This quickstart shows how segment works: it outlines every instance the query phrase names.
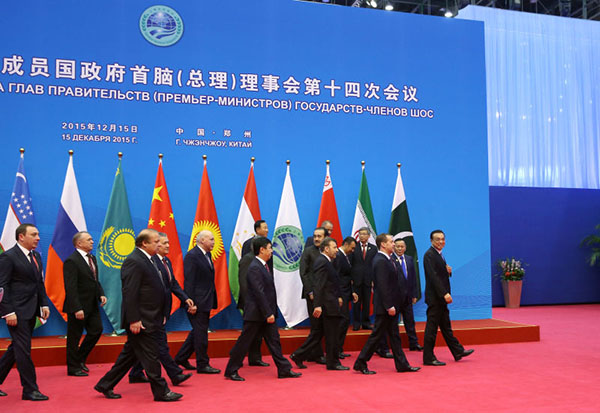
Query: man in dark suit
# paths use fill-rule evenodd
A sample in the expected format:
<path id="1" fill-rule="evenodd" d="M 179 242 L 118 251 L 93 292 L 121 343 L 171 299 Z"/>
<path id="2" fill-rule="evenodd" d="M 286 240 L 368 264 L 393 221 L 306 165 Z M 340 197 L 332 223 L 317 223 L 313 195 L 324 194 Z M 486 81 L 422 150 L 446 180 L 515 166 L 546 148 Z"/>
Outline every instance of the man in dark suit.
<path id="1" fill-rule="evenodd" d="M 67 375 L 72 376 L 88 376 L 88 369 L 85 363 L 88 356 L 100 338 L 103 330 L 99 305 L 104 306 L 107 300 L 101 285 L 98 280 L 97 264 L 96 257 L 91 254 L 94 243 L 92 236 L 85 231 L 75 233 L 72 240 L 76 249 L 63 263 L 63 272 L 65 291 L 65 300 L 63 306 L 63 312 L 67 314 L 67 338 L 66 343 Z M 80 345 L 80 341 L 84 328 L 87 333 Z"/>
<path id="2" fill-rule="evenodd" d="M 0 360 L 0 384 L 3 383 L 15 362 L 23 388 L 22 399 L 36 401 L 48 400 L 48 397 L 41 393 L 37 385 L 35 367 L 31 358 L 31 338 L 36 320 L 36 315 L 40 315 L 43 319 L 47 319 L 50 314 L 48 299 L 44 285 L 42 260 L 40 254 L 35 251 L 40 239 L 38 230 L 33 224 L 21 224 L 15 229 L 17 244 L 0 255 L 0 285 L 4 290 L 4 296 L 0 304 L 0 316 L 6 321 L 12 342 Z"/>
<path id="3" fill-rule="evenodd" d="M 328 220 L 326 220 L 321 223 L 321 228 L 324 228 L 326 232 L 324 237 L 328 237 L 331 236 L 334 227 L 332 222 Z M 306 248 L 312 245 L 314 245 L 314 240 L 313 236 L 309 236 L 306 240 L 304 248 Z"/>
<path id="4" fill-rule="evenodd" d="M 376 243 L 379 251 L 373 259 L 373 268 L 375 295 L 374 300 L 376 317 L 374 328 L 365 345 L 361 351 L 354 365 L 354 369 L 364 374 L 374 374 L 375 372 L 368 369 L 367 364 L 381 341 L 384 334 L 389 339 L 395 363 L 396 371 L 401 372 L 415 372 L 421 368 L 410 366 L 401 347 L 401 342 L 398 327 L 398 309 L 406 298 L 406 283 L 404 279 L 399 277 L 398 271 L 390 257 L 394 247 L 392 236 L 384 233 L 377 236 Z"/>
<path id="5" fill-rule="evenodd" d="M 349 236 L 344 239 L 340 248 L 334 261 L 334 265 L 338 271 L 343 302 L 341 308 L 342 321 L 340 325 L 338 338 L 340 358 L 350 357 L 350 354 L 343 353 L 343 347 L 350 323 L 349 302 L 357 303 L 359 297 L 354 290 L 351 275 L 351 264 L 350 259 L 356 246 L 356 240 Z"/>
<path id="6" fill-rule="evenodd" d="M 135 241 L 136 248 L 124 261 L 121 268 L 122 292 L 122 326 L 127 332 L 127 340 L 113 367 L 105 374 L 93 388 L 109 399 L 121 398 L 121 395 L 114 393 L 113 389 L 139 359 L 147 375 L 155 401 L 175 401 L 180 399 L 182 395 L 170 391 L 165 380 L 161 375 L 161 366 L 158 360 L 159 353 L 158 344 L 155 338 L 155 332 L 161 329 L 165 322 L 164 305 L 167 298 L 167 293 L 161 273 L 152 258 L 157 252 L 159 240 L 158 232 L 152 229 L 144 229 L 138 235 Z"/>
<path id="7" fill-rule="evenodd" d="M 456 361 L 473 353 L 474 349 L 466 350 L 453 335 L 448 307 L 452 300 L 449 278 L 452 272 L 452 268 L 447 263 L 441 252 L 445 245 L 445 233 L 440 230 L 433 230 L 430 235 L 431 246 L 424 255 L 423 263 L 425 272 L 426 285 L 425 292 L 425 301 L 428 305 L 426 326 L 424 336 L 424 344 L 423 361 L 425 365 L 440 366 L 446 365 L 435 358 L 434 349 L 438 326 L 445 341 Z"/>
<path id="8" fill-rule="evenodd" d="M 374 328 L 370 321 L 370 313 L 371 293 L 373 285 L 373 276 L 372 261 L 377 253 L 376 246 L 368 242 L 370 235 L 368 227 L 359 228 L 359 239 L 351 260 L 352 267 L 351 271 L 354 288 L 359 297 L 358 302 L 353 305 L 353 331 L 360 330 L 361 326 L 366 329 Z"/>
<path id="9" fill-rule="evenodd" d="M 314 317 L 314 280 L 313 273 L 315 260 L 320 256 L 319 247 L 325 236 L 326 230 L 321 227 L 314 229 L 313 236 L 314 244 L 304 249 L 300 261 L 300 266 L 299 271 L 303 287 L 301 297 L 306 300 L 311 329 L 308 336 L 304 343 L 290 356 L 300 370 L 307 367 L 302 363 L 306 360 L 313 360 L 320 364 L 326 364 L 321 343 L 323 336 L 323 326 L 322 319 Z"/>
<path id="10" fill-rule="evenodd" d="M 184 291 L 195 303 L 197 310 L 195 314 L 188 314 L 192 329 L 175 357 L 175 362 L 187 369 L 194 369 L 188 360 L 192 353 L 196 352 L 196 372 L 203 374 L 217 374 L 221 371 L 209 365 L 209 358 L 207 353 L 208 345 L 208 334 L 210 311 L 217 308 L 217 297 L 214 278 L 215 274 L 211 253 L 215 243 L 214 235 L 209 230 L 203 230 L 196 237 L 196 246 L 187 253 L 184 259 Z"/>
<path id="11" fill-rule="evenodd" d="M 181 288 L 175 276 L 171 262 L 167 256 L 169 252 L 169 240 L 167 234 L 159 232 L 159 242 L 157 253 L 152 259 L 161 273 L 167 294 L 164 306 L 164 315 L 167 321 L 170 317 L 172 305 L 172 295 L 174 294 L 187 308 L 188 313 L 193 314 L 196 310 L 194 303 L 185 293 Z M 155 330 L 154 335 L 159 347 L 159 360 L 167 373 L 173 384 L 176 386 L 182 383 L 191 377 L 191 374 L 184 374 L 183 370 L 178 366 L 170 355 L 165 327 L 163 324 L 160 329 Z M 142 365 L 139 360 L 129 372 L 129 383 L 144 383 L 149 382 L 148 378 L 144 375 Z"/>
<path id="12" fill-rule="evenodd" d="M 254 253 L 252 247 L 252 240 L 257 237 L 267 237 L 269 231 L 268 226 L 265 220 L 260 219 L 260 220 L 255 221 L 254 226 L 255 235 L 244 242 L 242 246 L 241 255 L 242 257 L 249 253 L 254 257 Z M 271 272 L 272 270 L 272 259 L 271 262 Z"/>
<path id="13" fill-rule="evenodd" d="M 245 381 L 237 372 L 242 366 L 243 360 L 256 336 L 263 336 L 278 370 L 278 378 L 292 378 L 301 376 L 301 373 L 292 372 L 290 363 L 282 354 L 279 334 L 275 321 L 277 314 L 277 300 L 273 276 L 267 264 L 272 255 L 272 246 L 271 241 L 264 237 L 256 237 L 253 243 L 255 257 L 249 266 L 247 274 L 247 292 L 244 307 L 244 324 L 240 335 L 230 353 L 230 358 L 224 374 L 226 378 L 236 381 Z"/>

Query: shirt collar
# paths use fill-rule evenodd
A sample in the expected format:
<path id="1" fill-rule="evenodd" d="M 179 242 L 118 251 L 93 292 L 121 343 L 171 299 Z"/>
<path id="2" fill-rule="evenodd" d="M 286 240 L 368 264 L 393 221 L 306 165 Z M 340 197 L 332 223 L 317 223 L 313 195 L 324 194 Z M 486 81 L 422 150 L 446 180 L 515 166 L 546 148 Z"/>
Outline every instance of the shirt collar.
<path id="1" fill-rule="evenodd" d="M 389 255 L 383 251 L 380 250 L 377 252 L 383 254 L 386 258 L 390 259 L 390 255 Z"/>
<path id="2" fill-rule="evenodd" d="M 331 261 L 331 260 L 326 254 L 322 253 L 320 254 L 323 255 L 330 263 Z"/>
<path id="3" fill-rule="evenodd" d="M 88 257 L 87 256 L 92 252 L 90 251 L 89 253 L 81 249 L 77 248 L 76 250 L 80 253 L 83 258 L 87 260 Z"/>
<path id="4" fill-rule="evenodd" d="M 264 267 L 265 264 L 266 266 L 267 264 L 263 259 L 258 256 L 255 256 L 261 263 Z"/>
<path id="5" fill-rule="evenodd" d="M 29 254 L 31 250 L 29 250 L 25 248 L 19 243 L 17 241 L 17 244 L 16 244 L 21 250 L 24 254 L 25 256 L 29 256 Z"/>
<path id="6" fill-rule="evenodd" d="M 137 247 L 150 261 L 151 259 L 151 255 L 141 248 Z"/>

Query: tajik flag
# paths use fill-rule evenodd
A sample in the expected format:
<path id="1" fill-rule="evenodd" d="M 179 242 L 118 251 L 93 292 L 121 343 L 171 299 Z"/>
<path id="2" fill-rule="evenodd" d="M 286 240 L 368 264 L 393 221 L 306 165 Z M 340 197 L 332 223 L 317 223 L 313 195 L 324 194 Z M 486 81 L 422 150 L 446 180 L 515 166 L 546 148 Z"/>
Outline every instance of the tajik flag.
<path id="1" fill-rule="evenodd" d="M 61 196 L 55 228 L 51 243 L 49 248 L 46 271 L 45 285 L 48 296 L 66 322 L 68 315 L 62 312 L 62 308 L 65 298 L 65 292 L 63 272 L 63 262 L 76 250 L 71 240 L 76 233 L 87 229 L 73 166 L 73 158 L 72 151 L 70 151 L 68 166 Z"/>
<path id="2" fill-rule="evenodd" d="M 241 259 L 241 253 L 244 242 L 254 236 L 254 222 L 261 219 L 259 204 L 254 175 L 253 170 L 254 161 L 252 161 L 248 178 L 237 219 L 230 247 L 229 260 L 229 283 L 233 297 L 237 303 L 239 296 L 239 280 L 238 276 L 239 268 L 239 262 Z"/>
<path id="3" fill-rule="evenodd" d="M 211 188 L 207 171 L 206 158 L 205 158 L 200 190 L 191 238 L 189 244 L 188 251 L 196 246 L 196 237 L 198 233 L 204 230 L 208 230 L 214 235 L 215 243 L 211 255 L 213 261 L 215 274 L 215 285 L 217 297 L 217 309 L 211 310 L 211 318 L 231 304 L 231 294 L 230 292 L 226 258 L 224 251 L 224 247 Z"/>
<path id="4" fill-rule="evenodd" d="M 404 188 L 401 176 L 400 165 L 398 163 L 398 174 L 393 201 L 390 221 L 389 232 L 393 237 L 394 240 L 399 239 L 403 239 L 406 244 L 406 254 L 412 257 L 414 261 L 416 275 L 417 293 L 417 299 L 421 299 L 421 288 L 418 261 L 418 257 L 409 216 Z"/>
<path id="5" fill-rule="evenodd" d="M 273 237 L 273 248 L 274 280 L 277 297 L 277 303 L 286 323 L 290 327 L 297 325 L 308 317 L 305 299 L 301 299 L 302 285 L 299 272 L 300 259 L 303 251 L 304 242 L 290 174 L 290 169 L 288 163 L 287 170 Z"/>
<path id="6" fill-rule="evenodd" d="M 326 174 L 322 195 L 321 204 L 318 219 L 317 226 L 321 225 L 322 222 L 328 220 L 332 222 L 333 226 L 331 237 L 335 239 L 339 246 L 343 240 L 341 231 L 335 199 L 329 165 L 329 161 L 327 161 Z"/>
<path id="7" fill-rule="evenodd" d="M 368 241 L 373 244 L 375 244 L 376 229 L 375 224 L 366 176 L 364 163 L 363 162 L 362 171 L 362 176 L 358 199 L 352 228 L 352 235 L 357 239 L 360 228 L 365 227 L 369 228 L 370 236 Z"/>

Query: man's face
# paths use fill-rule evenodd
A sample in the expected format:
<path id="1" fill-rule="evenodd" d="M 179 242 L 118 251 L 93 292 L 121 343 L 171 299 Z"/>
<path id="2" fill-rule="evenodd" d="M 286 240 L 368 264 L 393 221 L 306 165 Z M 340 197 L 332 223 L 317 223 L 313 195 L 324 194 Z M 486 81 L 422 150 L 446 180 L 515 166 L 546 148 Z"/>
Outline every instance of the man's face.
<path id="1" fill-rule="evenodd" d="M 342 248 L 347 256 L 353 253 L 356 247 L 356 242 L 351 242 L 350 244 L 346 244 L 342 245 Z"/>
<path id="2" fill-rule="evenodd" d="M 445 246 L 445 235 L 442 233 L 434 233 L 433 236 L 432 241 L 431 239 L 432 246 L 438 250 L 442 250 Z"/>
<path id="3" fill-rule="evenodd" d="M 333 224 L 328 222 L 321 226 L 326 229 L 328 234 L 330 235 L 332 233 L 333 229 Z"/>
<path id="4" fill-rule="evenodd" d="M 260 250 L 259 254 L 260 258 L 264 260 L 265 262 L 270 260 L 272 256 L 273 251 L 272 248 L 272 244 L 269 243 L 266 247 L 261 247 Z"/>
<path id="5" fill-rule="evenodd" d="M 361 230 L 359 233 L 359 240 L 361 243 L 365 243 L 368 242 L 369 238 L 369 231 L 365 230 Z"/>
<path id="6" fill-rule="evenodd" d="M 324 231 L 322 230 L 315 230 L 313 234 L 313 240 L 314 244 L 316 247 L 320 246 L 321 243 L 325 237 Z"/>
<path id="7" fill-rule="evenodd" d="M 388 254 L 391 254 L 394 249 L 394 247 L 393 238 L 389 235 L 388 235 L 385 241 L 381 243 L 381 247 L 380 249 L 384 252 Z"/>
<path id="8" fill-rule="evenodd" d="M 405 242 L 401 240 L 397 240 L 394 244 L 394 250 L 396 254 L 400 257 L 404 254 L 406 250 L 406 246 Z"/>
<path id="9" fill-rule="evenodd" d="M 168 255 L 169 251 L 169 241 L 168 237 L 159 237 L 159 243 L 157 253 L 164 257 L 164 256 Z"/>
<path id="10" fill-rule="evenodd" d="M 159 235 L 156 233 L 152 232 L 146 241 L 143 242 L 142 247 L 150 256 L 154 255 L 157 253 L 159 242 Z"/>
<path id="11" fill-rule="evenodd" d="M 260 227 L 256 229 L 256 233 L 258 236 L 267 237 L 269 232 L 267 223 L 266 222 L 262 222 L 264 223 L 261 223 Z"/>
<path id="12" fill-rule="evenodd" d="M 89 234 L 83 234 L 79 239 L 77 242 L 77 248 L 78 248 L 88 253 L 93 249 L 94 242 L 92 236 Z"/>
<path id="13" fill-rule="evenodd" d="M 27 227 L 25 234 L 19 234 L 19 243 L 26 249 L 31 250 L 35 249 L 38 245 L 40 238 L 38 229 L 35 227 Z"/>
<path id="14" fill-rule="evenodd" d="M 336 255 L 337 255 L 338 249 L 337 245 L 335 241 L 331 241 L 328 246 L 324 249 L 323 253 L 326 255 L 331 259 L 335 259 Z"/>
<path id="15" fill-rule="evenodd" d="M 211 233 L 207 233 L 207 234 L 201 237 L 200 240 L 200 245 L 204 250 L 208 252 L 212 251 L 213 248 L 215 243 L 214 235 Z"/>

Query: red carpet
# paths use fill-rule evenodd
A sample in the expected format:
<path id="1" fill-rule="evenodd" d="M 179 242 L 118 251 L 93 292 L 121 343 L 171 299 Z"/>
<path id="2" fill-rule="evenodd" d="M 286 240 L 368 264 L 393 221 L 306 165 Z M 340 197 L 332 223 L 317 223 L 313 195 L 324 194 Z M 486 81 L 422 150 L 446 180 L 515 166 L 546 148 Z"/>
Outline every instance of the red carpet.
<path id="1" fill-rule="evenodd" d="M 90 378 L 67 377 L 64 366 L 43 367 L 37 368 L 39 388 L 52 399 L 47 402 L 36 403 L 20 401 L 21 389 L 16 371 L 12 371 L 1 388 L 10 395 L 0 399 L 0 404 L 5 411 L 43 411 L 78 412 L 86 408 L 93 408 L 95 413 L 102 412 L 129 411 L 142 408 L 147 412 L 185 409 L 191 411 L 305 411 L 314 406 L 320 411 L 397 411 L 405 409 L 416 411 L 598 411 L 600 403 L 598 384 L 600 364 L 600 333 L 595 326 L 600 315 L 600 305 L 579 305 L 574 306 L 528 307 L 513 310 L 498 308 L 493 311 L 494 318 L 528 324 L 540 324 L 542 341 L 525 343 L 472 345 L 477 350 L 473 355 L 457 363 L 453 361 L 446 347 L 438 347 L 436 353 L 439 359 L 449 363 L 444 367 L 425 367 L 418 373 L 395 373 L 392 361 L 374 357 L 368 366 L 378 373 L 373 376 L 363 376 L 354 372 L 331 372 L 310 362 L 300 379 L 277 379 L 275 368 L 243 367 L 240 372 L 247 382 L 235 383 L 218 376 L 195 375 L 181 387 L 171 387 L 185 395 L 181 401 L 169 404 L 153 402 L 148 384 L 129 385 L 126 379 L 114 389 L 123 395 L 122 400 L 107 400 L 93 390 L 93 386 L 110 365 L 106 364 L 92 364 Z M 408 360 L 415 366 L 422 366 L 420 353 L 407 352 Z M 210 361 L 213 366 L 224 369 L 227 359 L 215 358 Z M 357 356 L 354 352 L 343 364 L 351 366 Z M 269 356 L 264 360 L 272 362 Z"/>

